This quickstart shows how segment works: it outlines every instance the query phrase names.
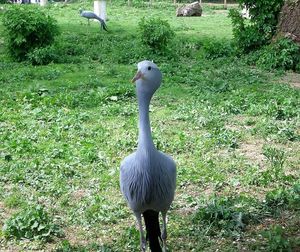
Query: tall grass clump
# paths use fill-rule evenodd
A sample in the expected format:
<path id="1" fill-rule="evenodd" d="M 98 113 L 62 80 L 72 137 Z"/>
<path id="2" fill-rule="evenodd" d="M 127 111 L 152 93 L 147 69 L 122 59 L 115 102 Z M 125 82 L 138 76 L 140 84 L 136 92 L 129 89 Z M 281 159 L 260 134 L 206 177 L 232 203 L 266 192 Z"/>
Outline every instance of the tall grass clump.
<path id="1" fill-rule="evenodd" d="M 27 6 L 29 5 L 22 6 L 14 5 L 5 12 L 3 16 L 3 23 L 5 28 L 7 44 L 9 53 L 12 58 L 17 61 L 23 61 L 28 59 L 28 55 L 35 50 L 45 47 L 50 46 L 54 41 L 55 37 L 59 32 L 57 24 L 55 19 L 46 14 L 37 6 Z"/>

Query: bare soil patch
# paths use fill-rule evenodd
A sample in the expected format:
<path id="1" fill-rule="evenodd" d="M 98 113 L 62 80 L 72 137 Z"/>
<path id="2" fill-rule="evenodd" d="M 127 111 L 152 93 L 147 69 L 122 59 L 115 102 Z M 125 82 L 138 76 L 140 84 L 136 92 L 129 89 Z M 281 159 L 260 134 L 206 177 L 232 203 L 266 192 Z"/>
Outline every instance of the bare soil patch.
<path id="1" fill-rule="evenodd" d="M 262 153 L 262 149 L 264 142 L 261 140 L 252 140 L 254 141 L 250 141 L 242 143 L 241 144 L 239 150 L 239 152 L 243 155 L 248 159 L 253 162 L 260 165 L 260 166 L 264 166 L 263 165 L 266 160 L 266 159 Z"/>
<path id="2" fill-rule="evenodd" d="M 282 82 L 284 83 L 288 83 L 291 87 L 297 88 L 300 88 L 300 74 L 296 73 L 288 73 L 282 78 Z"/>

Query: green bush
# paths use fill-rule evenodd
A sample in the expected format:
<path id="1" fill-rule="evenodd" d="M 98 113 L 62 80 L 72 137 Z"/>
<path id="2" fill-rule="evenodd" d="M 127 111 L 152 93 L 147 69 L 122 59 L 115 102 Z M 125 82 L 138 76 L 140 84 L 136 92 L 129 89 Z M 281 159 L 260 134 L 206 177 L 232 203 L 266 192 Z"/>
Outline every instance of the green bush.
<path id="1" fill-rule="evenodd" d="M 167 47 L 169 43 L 174 36 L 175 34 L 173 30 L 171 28 L 169 23 L 165 20 L 163 20 L 159 18 L 150 18 L 148 19 L 142 18 L 140 22 L 139 23 L 140 34 L 142 43 L 147 46 L 148 46 L 153 50 L 155 50 L 159 52 L 163 52 Z"/>
<path id="2" fill-rule="evenodd" d="M 197 225 L 205 225 L 207 228 L 206 233 L 212 235 L 221 235 L 225 236 L 232 235 L 238 235 L 243 231 L 250 221 L 255 222 L 259 221 L 260 217 L 258 212 L 253 208 L 256 203 L 254 199 L 242 196 L 236 197 L 228 196 L 230 197 L 216 197 L 216 196 L 206 201 L 201 202 L 201 206 L 194 215 L 193 220 Z"/>
<path id="3" fill-rule="evenodd" d="M 266 196 L 266 200 L 265 198 L 266 204 L 267 206 L 273 208 L 281 207 L 285 207 L 288 203 L 288 191 L 284 188 L 280 188 L 273 190 L 267 193 Z"/>
<path id="4" fill-rule="evenodd" d="M 18 5 L 14 5 L 8 10 L 4 13 L 3 18 L 3 22 L 6 32 L 8 47 L 9 52 L 13 59 L 20 61 L 26 60 L 28 58 L 28 54 L 38 48 L 45 47 L 51 45 L 54 41 L 55 36 L 58 34 L 58 27 L 55 20 L 51 17 L 43 12 L 38 6 Z"/>
<path id="5" fill-rule="evenodd" d="M 266 194 L 265 200 L 266 206 L 270 208 L 272 211 L 272 208 L 276 210 L 279 208 L 286 209 L 290 209 L 299 210 L 300 208 L 300 185 L 299 183 L 295 183 L 292 188 L 288 189 L 283 187 L 280 187 L 271 191 Z"/>
<path id="6" fill-rule="evenodd" d="M 272 225 L 271 229 L 262 233 L 263 237 L 267 239 L 267 251 L 274 252 L 281 251 L 285 251 L 287 252 L 292 251 L 292 243 L 285 233 L 286 232 L 281 226 L 277 225 L 273 226 Z"/>
<path id="7" fill-rule="evenodd" d="M 285 175 L 284 172 L 284 164 L 286 160 L 286 154 L 283 150 L 279 149 L 269 146 L 264 145 L 263 148 L 263 153 L 262 153 L 267 159 L 270 162 L 271 166 L 271 173 L 274 177 L 275 180 L 277 180 L 281 178 Z"/>
<path id="8" fill-rule="evenodd" d="M 58 56 L 57 51 L 55 47 L 51 46 L 46 46 L 48 47 L 42 47 L 36 48 L 32 51 L 27 54 L 28 60 L 34 65 L 46 65 L 52 62 L 58 62 L 59 54 Z"/>
<path id="9" fill-rule="evenodd" d="M 300 62 L 300 48 L 297 44 L 292 41 L 288 39 L 280 39 L 274 43 L 264 47 L 259 54 L 259 57 L 257 62 L 257 66 L 264 69 L 270 70 L 274 69 L 291 70 L 296 70 L 297 66 Z"/>
<path id="10" fill-rule="evenodd" d="M 203 48 L 205 52 L 205 57 L 208 59 L 214 59 L 222 57 L 228 57 L 234 54 L 234 49 L 232 45 L 227 41 L 223 40 L 219 41 L 215 39 L 211 39 L 209 40 L 204 42 L 203 44 Z"/>
<path id="11" fill-rule="evenodd" d="M 41 205 L 37 205 L 35 206 L 30 206 L 14 215 L 9 219 L 5 222 L 3 229 L 4 236 L 7 238 L 23 239 L 21 238 L 30 239 L 35 239 L 47 241 L 51 240 L 53 235 L 60 236 L 61 232 L 58 226 L 54 224 L 52 220 L 49 216 L 45 211 Z"/>
<path id="12" fill-rule="evenodd" d="M 279 15 L 282 6 L 285 0 L 237 0 L 241 6 L 246 6 L 249 10 L 249 14 L 251 18 L 249 22 L 244 19 L 241 15 L 238 10 L 234 9 L 230 10 L 230 16 L 232 20 L 233 26 L 233 34 L 237 45 L 242 52 L 249 52 L 253 50 L 257 49 L 269 42 L 275 33 Z"/>

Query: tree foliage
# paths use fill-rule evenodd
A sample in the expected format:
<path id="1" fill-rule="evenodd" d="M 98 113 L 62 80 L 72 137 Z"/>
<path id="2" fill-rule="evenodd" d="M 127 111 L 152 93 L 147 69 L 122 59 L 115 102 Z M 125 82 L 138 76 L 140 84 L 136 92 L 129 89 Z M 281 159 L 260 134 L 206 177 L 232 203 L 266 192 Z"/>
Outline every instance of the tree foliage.
<path id="1" fill-rule="evenodd" d="M 249 14 L 251 18 L 248 23 L 240 14 L 238 10 L 230 10 L 230 16 L 232 20 L 233 26 L 233 34 L 239 48 L 244 52 L 248 52 L 259 48 L 269 42 L 275 33 L 279 15 L 281 9 L 284 3 L 284 0 L 238 0 L 240 6 L 245 7 L 249 10 Z"/>

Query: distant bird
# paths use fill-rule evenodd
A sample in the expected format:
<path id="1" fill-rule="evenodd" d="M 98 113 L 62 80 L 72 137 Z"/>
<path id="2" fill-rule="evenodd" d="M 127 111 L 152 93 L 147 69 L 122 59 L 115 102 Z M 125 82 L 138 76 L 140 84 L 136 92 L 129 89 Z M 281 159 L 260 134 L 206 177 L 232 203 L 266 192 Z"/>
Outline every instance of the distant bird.
<path id="1" fill-rule="evenodd" d="M 81 10 L 79 12 L 81 16 L 86 18 L 88 19 L 88 23 L 89 25 L 89 20 L 91 19 L 95 19 L 99 21 L 102 29 L 105 29 L 103 30 L 107 31 L 107 27 L 105 21 L 102 19 L 97 15 L 93 12 L 89 11 L 85 11 Z"/>
<path id="2" fill-rule="evenodd" d="M 162 79 L 162 75 L 155 63 L 146 60 L 138 63 L 138 71 L 132 81 L 136 83 L 136 89 L 138 101 L 139 113 L 139 133 L 137 150 L 122 161 L 120 169 L 120 184 L 121 190 L 129 206 L 132 210 L 137 220 L 140 233 L 140 245 L 142 251 L 146 251 L 146 240 L 144 235 L 141 216 L 143 215 L 145 223 L 147 235 L 151 251 L 156 252 L 162 251 L 159 240 L 163 241 L 163 252 L 166 248 L 167 229 L 166 224 L 166 214 L 173 200 L 176 186 L 176 165 L 171 157 L 157 150 L 152 140 L 149 116 L 149 106 L 151 98 L 160 85 Z M 161 234 L 159 223 L 159 212 L 162 212 L 163 228 Z"/>

